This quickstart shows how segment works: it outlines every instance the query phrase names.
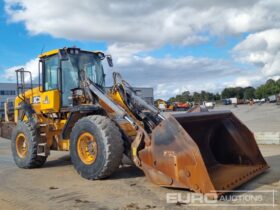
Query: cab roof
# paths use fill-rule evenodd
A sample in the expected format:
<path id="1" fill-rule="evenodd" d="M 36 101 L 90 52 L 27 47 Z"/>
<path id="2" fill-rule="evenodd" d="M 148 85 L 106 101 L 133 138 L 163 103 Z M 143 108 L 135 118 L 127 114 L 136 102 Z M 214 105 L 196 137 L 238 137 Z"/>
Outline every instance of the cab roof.
<path id="1" fill-rule="evenodd" d="M 48 57 L 53 55 L 58 54 L 59 50 L 63 50 L 61 49 L 54 49 L 43 53 L 38 56 L 38 58 Z M 95 53 L 104 53 L 101 51 L 94 51 L 80 50 L 84 52 Z M 65 49 L 67 49 L 66 47 Z"/>

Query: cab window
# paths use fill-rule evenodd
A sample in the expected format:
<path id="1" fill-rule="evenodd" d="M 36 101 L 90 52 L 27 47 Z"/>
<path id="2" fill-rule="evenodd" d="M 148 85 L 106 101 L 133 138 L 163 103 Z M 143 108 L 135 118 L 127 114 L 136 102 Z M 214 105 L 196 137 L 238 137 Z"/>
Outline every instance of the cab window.
<path id="1" fill-rule="evenodd" d="M 46 59 L 44 63 L 44 80 L 45 78 L 44 85 L 44 90 L 46 91 L 56 89 L 58 89 L 58 72 L 59 62 L 58 55 L 54 55 Z"/>

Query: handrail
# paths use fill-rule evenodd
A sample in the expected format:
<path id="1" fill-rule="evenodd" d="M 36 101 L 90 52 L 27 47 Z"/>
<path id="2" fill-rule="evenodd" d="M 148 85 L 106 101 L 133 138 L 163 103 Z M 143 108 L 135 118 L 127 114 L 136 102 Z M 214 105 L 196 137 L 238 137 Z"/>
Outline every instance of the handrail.
<path id="1" fill-rule="evenodd" d="M 25 101 L 25 91 L 31 89 L 31 94 L 33 99 L 33 88 L 32 77 L 32 73 L 29 71 L 25 71 L 24 68 L 20 68 L 20 69 L 15 70 L 16 74 L 17 84 L 17 94 L 19 98 L 23 101 Z M 26 72 L 29 76 L 30 78 L 30 88 L 27 87 L 25 81 L 25 76 Z"/>

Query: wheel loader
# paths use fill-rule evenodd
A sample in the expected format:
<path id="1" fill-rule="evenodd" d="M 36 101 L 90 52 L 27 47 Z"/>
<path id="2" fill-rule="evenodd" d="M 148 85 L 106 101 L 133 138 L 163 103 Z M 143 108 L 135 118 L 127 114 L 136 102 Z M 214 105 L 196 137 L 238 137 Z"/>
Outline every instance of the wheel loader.
<path id="1" fill-rule="evenodd" d="M 105 91 L 105 76 L 102 64 L 103 60 L 107 60 L 109 66 L 113 66 L 112 57 L 98 51 L 87 51 L 74 47 L 51 50 L 40 55 L 38 67 L 39 74 L 38 85 L 33 85 L 31 73 L 22 69 L 16 70 L 18 95 L 15 100 L 14 115 L 15 126 L 11 136 L 11 147 L 14 160 L 17 166 L 21 168 L 34 168 L 42 166 L 46 161 L 52 150 L 70 151 L 71 160 L 77 172 L 84 178 L 92 180 L 107 178 L 118 169 L 124 154 L 130 158 L 136 166 L 141 169 L 149 180 L 157 185 L 174 188 L 181 188 L 205 194 L 209 197 L 217 198 L 222 194 L 235 188 L 250 180 L 263 172 L 269 167 L 262 156 L 254 138 L 253 133 L 229 111 L 209 111 L 196 108 L 186 113 L 163 116 L 157 108 L 145 102 L 122 77 L 119 73 L 113 72 L 114 83 L 109 91 Z"/>

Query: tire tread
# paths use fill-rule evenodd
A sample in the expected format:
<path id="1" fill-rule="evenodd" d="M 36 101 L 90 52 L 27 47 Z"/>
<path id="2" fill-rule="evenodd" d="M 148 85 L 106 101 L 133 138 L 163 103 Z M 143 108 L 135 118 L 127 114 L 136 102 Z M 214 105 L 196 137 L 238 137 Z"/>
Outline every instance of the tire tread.
<path id="1" fill-rule="evenodd" d="M 118 127 L 108 118 L 104 116 L 98 115 L 92 115 L 81 118 L 78 122 L 77 122 L 72 131 L 70 139 L 73 140 L 73 133 L 76 132 L 76 128 L 80 126 L 85 122 L 90 122 L 96 125 L 101 133 L 103 140 L 103 141 L 105 148 L 105 165 L 104 163 L 102 170 L 97 174 L 99 175 L 90 175 L 85 177 L 81 172 L 83 171 L 78 171 L 78 173 L 83 175 L 82 176 L 84 177 L 91 180 L 98 179 L 102 179 L 107 177 L 117 170 L 121 162 L 124 148 L 123 147 L 123 143 L 121 134 Z M 74 165 L 75 166 L 75 162 Z"/>

